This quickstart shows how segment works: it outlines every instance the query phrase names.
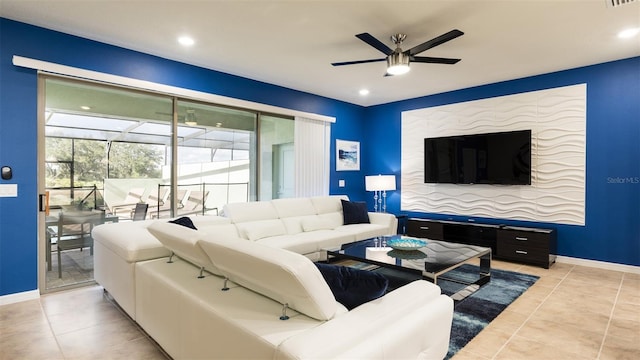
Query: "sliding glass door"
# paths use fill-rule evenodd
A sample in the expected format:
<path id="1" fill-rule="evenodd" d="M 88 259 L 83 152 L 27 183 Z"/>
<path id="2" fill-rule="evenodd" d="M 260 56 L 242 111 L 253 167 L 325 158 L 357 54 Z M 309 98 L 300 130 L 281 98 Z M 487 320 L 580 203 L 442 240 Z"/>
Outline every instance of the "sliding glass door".
<path id="1" fill-rule="evenodd" d="M 44 193 L 48 194 L 48 208 L 42 231 L 44 237 L 41 267 L 41 288 L 47 290 L 93 282 L 93 244 L 90 233 L 92 227 L 107 222 L 131 220 L 135 205 L 149 198 L 164 181 L 162 171 L 166 161 L 165 150 L 172 140 L 173 101 L 171 97 L 85 82 L 53 77 L 43 77 L 40 84 L 44 107 L 43 147 L 44 151 L 41 175 L 44 179 Z"/>

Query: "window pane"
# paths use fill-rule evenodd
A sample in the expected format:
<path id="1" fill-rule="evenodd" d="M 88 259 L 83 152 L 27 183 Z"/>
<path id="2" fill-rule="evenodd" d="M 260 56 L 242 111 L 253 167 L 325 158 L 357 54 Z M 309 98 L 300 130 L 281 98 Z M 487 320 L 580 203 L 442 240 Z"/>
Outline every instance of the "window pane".
<path id="1" fill-rule="evenodd" d="M 256 136 L 256 112 L 234 109 L 202 103 L 180 100 L 178 106 L 178 181 L 180 189 L 187 190 L 187 195 L 183 201 L 181 213 L 186 214 L 190 212 L 205 212 L 209 209 L 219 209 L 231 199 L 235 201 L 247 201 L 254 198 L 255 190 L 255 156 L 250 155 L 255 148 Z M 200 196 L 205 203 L 204 207 L 198 207 L 194 202 L 188 203 L 192 193 Z"/>
<path id="2" fill-rule="evenodd" d="M 165 145 L 142 144 L 118 142 L 111 145 L 109 160 L 109 179 L 161 178 L 162 174 L 162 168 L 165 164 Z"/>
<path id="3" fill-rule="evenodd" d="M 267 115 L 260 115 L 260 200 L 267 200 L 271 199 L 293 197 L 294 193 L 294 126 L 295 122 L 290 118 Z"/>

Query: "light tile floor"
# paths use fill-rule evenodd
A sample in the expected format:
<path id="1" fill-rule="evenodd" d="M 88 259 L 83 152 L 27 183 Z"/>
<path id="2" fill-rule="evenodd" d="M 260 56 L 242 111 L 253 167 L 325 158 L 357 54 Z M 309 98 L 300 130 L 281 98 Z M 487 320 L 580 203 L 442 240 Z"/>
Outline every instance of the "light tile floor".
<path id="1" fill-rule="evenodd" d="M 504 262 L 492 261 L 492 267 L 537 275 L 541 278 L 524 294 L 514 302 L 456 355 L 452 360 L 487 359 L 596 359 L 607 360 L 640 359 L 640 275 L 559 263 L 553 265 L 550 270 Z"/>
<path id="2" fill-rule="evenodd" d="M 554 264 L 550 270 L 493 260 L 493 268 L 517 271 L 541 276 L 540 280 L 516 301 L 455 356 L 453 360 L 478 359 L 640 359 L 640 275 L 565 264 Z M 101 286 L 91 286 L 82 288 L 44 295 L 38 300 L 0 306 L 0 359 L 163 359 L 167 358 L 144 333 L 103 296 Z"/>

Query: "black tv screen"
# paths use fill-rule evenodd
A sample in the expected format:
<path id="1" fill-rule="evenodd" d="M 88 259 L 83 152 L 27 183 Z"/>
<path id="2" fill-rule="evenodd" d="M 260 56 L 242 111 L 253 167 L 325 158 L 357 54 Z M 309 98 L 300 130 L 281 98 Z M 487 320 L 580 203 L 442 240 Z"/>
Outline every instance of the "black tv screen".
<path id="1" fill-rule="evenodd" d="M 478 184 L 531 185 L 531 130 L 517 131 L 431 138 L 424 138 L 424 183 Z"/>

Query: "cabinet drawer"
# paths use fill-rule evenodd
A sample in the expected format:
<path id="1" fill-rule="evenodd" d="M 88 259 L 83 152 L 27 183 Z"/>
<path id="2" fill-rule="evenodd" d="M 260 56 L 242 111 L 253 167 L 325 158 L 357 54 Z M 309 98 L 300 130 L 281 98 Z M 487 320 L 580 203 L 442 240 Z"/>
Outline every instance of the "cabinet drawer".
<path id="1" fill-rule="evenodd" d="M 499 246 L 506 245 L 517 247 L 537 248 L 549 250 L 550 244 L 550 237 L 548 233 L 529 232 L 504 229 L 500 229 L 497 233 L 497 241 Z"/>
<path id="2" fill-rule="evenodd" d="M 407 225 L 407 235 L 410 236 L 438 240 L 444 240 L 443 235 L 443 223 L 418 220 L 408 220 Z"/>
<path id="3" fill-rule="evenodd" d="M 549 253 L 546 249 L 531 247 L 515 244 L 510 244 L 498 243 L 498 248 L 497 255 L 501 258 L 520 261 L 534 263 L 544 264 L 549 262 Z"/>

